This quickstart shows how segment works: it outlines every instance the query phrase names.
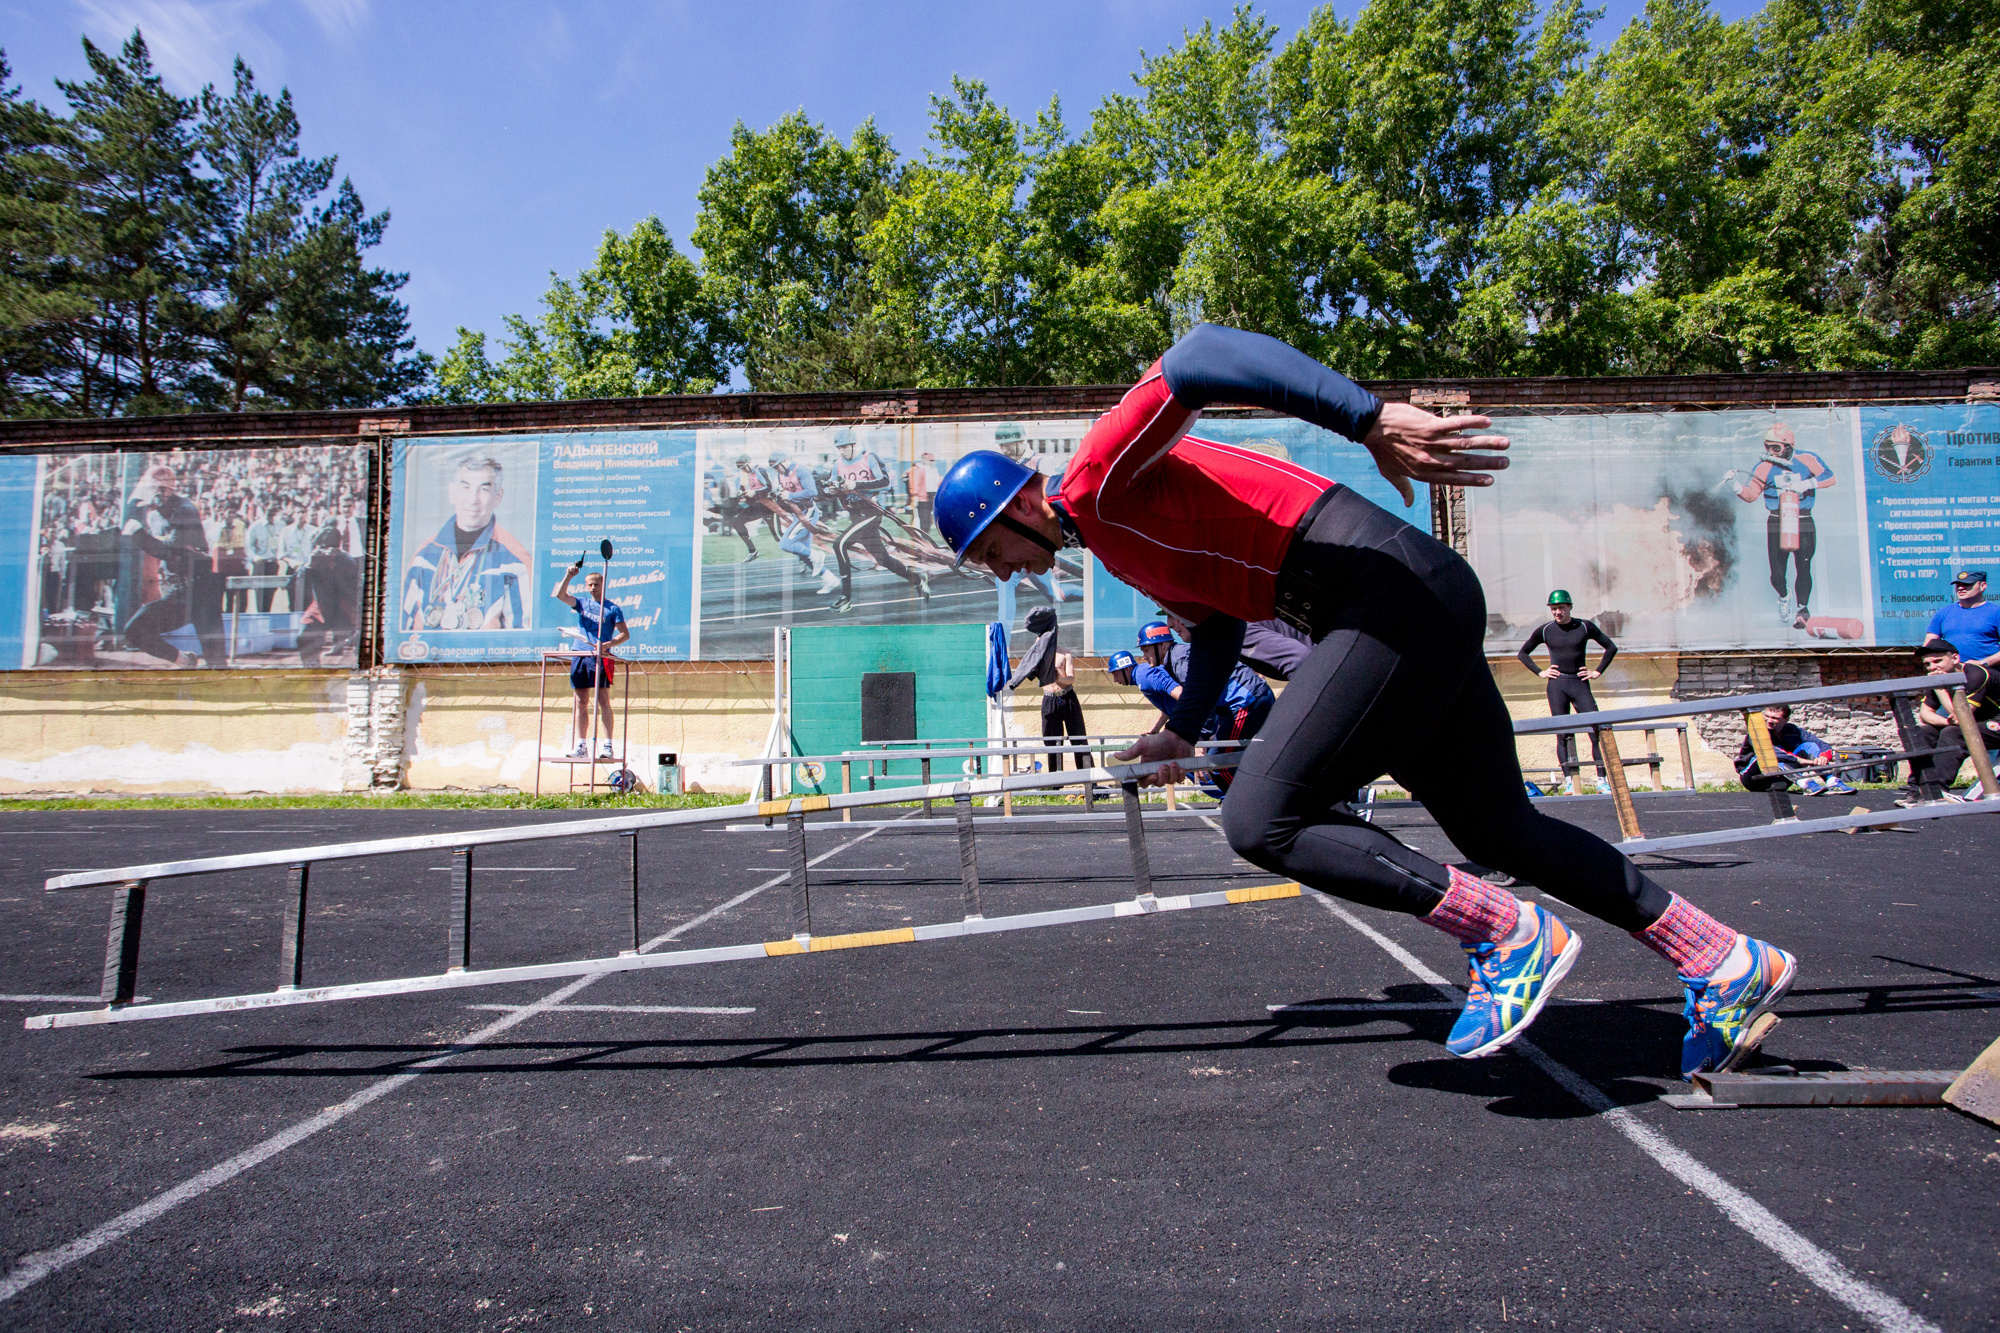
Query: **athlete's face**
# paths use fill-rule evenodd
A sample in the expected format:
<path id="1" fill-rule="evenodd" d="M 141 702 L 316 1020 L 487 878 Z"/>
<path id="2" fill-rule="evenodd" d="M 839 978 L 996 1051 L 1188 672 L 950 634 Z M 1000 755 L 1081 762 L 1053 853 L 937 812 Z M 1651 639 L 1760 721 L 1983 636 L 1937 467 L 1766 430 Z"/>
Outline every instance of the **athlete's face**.
<path id="1" fill-rule="evenodd" d="M 1131 686 L 1133 677 L 1133 670 L 1129 668 L 1122 668 L 1110 673 L 1112 679 L 1121 686 Z"/>
<path id="2" fill-rule="evenodd" d="M 1150 664 L 1157 666 L 1161 664 L 1167 654 L 1167 645 L 1158 643 L 1141 645 L 1140 652 Z"/>
<path id="3" fill-rule="evenodd" d="M 1774 731 L 1783 726 L 1789 721 L 1789 710 L 1781 706 L 1776 707 L 1768 707 L 1762 710 L 1763 716 L 1767 727 Z"/>
<path id="4" fill-rule="evenodd" d="M 585 578 L 585 587 L 588 594 L 594 599 L 601 599 L 604 588 L 602 575 L 592 573 Z"/>
<path id="5" fill-rule="evenodd" d="M 1962 660 L 1955 651 L 1940 654 L 1928 655 L 1923 659 L 1927 674 L 1950 674 L 1960 671 Z"/>
<path id="6" fill-rule="evenodd" d="M 1572 607 L 1568 604 L 1552 604 L 1549 608 L 1553 617 L 1557 624 L 1566 625 L 1572 617 Z"/>
<path id="7" fill-rule="evenodd" d="M 461 468 L 454 476 L 450 492 L 457 525 L 462 531 L 473 532 L 481 530 L 491 521 L 504 494 L 499 476 L 490 469 Z"/>
<path id="8" fill-rule="evenodd" d="M 965 561 L 985 568 L 1003 581 L 1017 573 L 1046 574 L 1055 564 L 1055 554 L 998 522 L 993 522 L 967 548 Z M 1060 529 L 1051 512 L 1045 516 L 1046 504 L 1023 491 L 1015 496 L 1003 513 L 1057 541 Z"/>

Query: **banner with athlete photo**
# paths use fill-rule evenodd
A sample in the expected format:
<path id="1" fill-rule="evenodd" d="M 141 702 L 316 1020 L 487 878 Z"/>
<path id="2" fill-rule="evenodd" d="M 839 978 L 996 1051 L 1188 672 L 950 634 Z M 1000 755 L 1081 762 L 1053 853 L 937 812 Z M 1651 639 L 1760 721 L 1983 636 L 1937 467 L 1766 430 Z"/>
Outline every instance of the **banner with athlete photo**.
<path id="1" fill-rule="evenodd" d="M 1950 581 L 1957 570 L 2000 572 L 2000 404 L 1866 406 L 1859 411 L 1860 443 L 1868 474 L 1868 514 L 1876 568 L 1875 621 L 1882 642 L 1914 645 L 1922 641 L 1931 615 L 1953 602 Z"/>
<path id="2" fill-rule="evenodd" d="M 0 469 L 0 542 L 23 563 L 19 604 L 10 605 L 14 590 L 0 595 L 1 651 L 9 667 L 43 669 L 172 669 L 250 667 L 354 667 L 357 663 L 369 509 L 368 450 L 360 445 L 13 456 Z"/>
<path id="3" fill-rule="evenodd" d="M 1109 579 L 1101 568 L 1088 572 L 1085 552 L 1064 551 L 1050 574 L 997 582 L 981 570 L 957 567 L 935 524 L 931 501 L 945 473 L 965 452 L 996 449 L 1051 474 L 1062 470 L 1091 422 L 1082 420 L 944 423 L 700 430 L 702 536 L 699 575 L 699 655 L 710 660 L 769 658 L 773 626 L 1006 623 L 1015 651 L 1030 642 L 1024 619 L 1037 605 L 1055 607 L 1062 641 L 1080 651 L 1088 639 L 1086 583 Z"/>
<path id="4" fill-rule="evenodd" d="M 966 452 L 995 449 L 1053 476 L 1068 466 L 1092 418 L 1011 422 L 894 424 L 829 427 L 700 430 L 702 482 L 699 655 L 707 659 L 768 657 L 773 625 L 1005 623 L 1015 653 L 1031 643 L 1025 616 L 1037 606 L 1054 606 L 1062 642 L 1076 651 L 1101 654 L 1133 645 L 1138 625 L 1155 618 L 1156 607 L 1082 550 L 1063 550 L 1051 574 L 998 581 L 978 569 L 955 569 L 931 513 L 931 497 L 951 465 Z M 1371 499 L 1405 514 L 1393 487 L 1379 477 L 1365 448 L 1295 419 L 1205 419 L 1195 434 L 1282 457 L 1355 486 Z M 1415 522 L 1428 523 L 1427 499 L 1420 490 Z"/>
<path id="5" fill-rule="evenodd" d="M 389 548 L 383 598 L 385 656 L 404 663 L 536 660 L 543 651 L 579 643 L 577 613 L 553 597 L 566 571 L 583 556 L 585 574 L 606 573 L 608 599 L 623 609 L 632 639 L 618 650 L 627 659 L 685 660 L 692 656 L 693 511 L 695 439 L 692 431 L 639 431 L 399 440 L 393 447 Z M 609 540 L 614 550 L 607 569 L 599 543 Z"/>
<path id="6" fill-rule="evenodd" d="M 1623 647 L 1644 650 L 1778 648 L 1876 643 L 1873 558 L 1868 517 L 1871 470 L 1864 457 L 1856 408 L 1830 407 L 1792 410 L 1495 417 L 1494 430 L 1512 438 L 1511 465 L 1491 486 L 1465 490 L 1470 556 L 1487 596 L 1489 655 L 1511 654 L 1547 616 L 1547 595 L 1558 587 L 1572 593 L 1577 615 L 1594 621 Z"/>

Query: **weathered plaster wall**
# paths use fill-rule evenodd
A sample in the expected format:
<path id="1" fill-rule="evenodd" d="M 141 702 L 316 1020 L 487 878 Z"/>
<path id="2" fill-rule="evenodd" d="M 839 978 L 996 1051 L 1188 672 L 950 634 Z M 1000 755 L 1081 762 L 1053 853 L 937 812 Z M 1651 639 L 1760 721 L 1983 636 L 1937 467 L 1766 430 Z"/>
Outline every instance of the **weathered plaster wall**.
<path id="1" fill-rule="evenodd" d="M 345 753 L 348 678 L 345 672 L 292 671 L 264 673 L 159 672 L 9 673 L 0 676 L 0 792 L 308 792 L 341 790 Z"/>

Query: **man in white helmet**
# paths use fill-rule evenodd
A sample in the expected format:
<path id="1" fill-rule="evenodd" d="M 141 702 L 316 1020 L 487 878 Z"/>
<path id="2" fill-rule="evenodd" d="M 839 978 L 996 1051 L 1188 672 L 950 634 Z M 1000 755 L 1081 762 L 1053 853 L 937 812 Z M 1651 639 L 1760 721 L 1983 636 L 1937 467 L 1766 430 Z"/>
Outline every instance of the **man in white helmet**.
<path id="1" fill-rule="evenodd" d="M 1816 547 L 1816 526 L 1812 513 L 1817 491 L 1835 485 L 1834 473 L 1819 455 L 1797 450 L 1794 432 L 1781 421 L 1768 428 L 1763 442 L 1764 456 L 1747 475 L 1731 469 L 1723 479 L 1746 504 L 1762 498 L 1767 509 L 1767 551 L 1771 586 L 1778 596 L 1780 622 L 1803 630 L 1811 617 L 1809 603 L 1813 584 L 1811 564 Z M 1794 575 L 1788 579 L 1788 563 Z"/>

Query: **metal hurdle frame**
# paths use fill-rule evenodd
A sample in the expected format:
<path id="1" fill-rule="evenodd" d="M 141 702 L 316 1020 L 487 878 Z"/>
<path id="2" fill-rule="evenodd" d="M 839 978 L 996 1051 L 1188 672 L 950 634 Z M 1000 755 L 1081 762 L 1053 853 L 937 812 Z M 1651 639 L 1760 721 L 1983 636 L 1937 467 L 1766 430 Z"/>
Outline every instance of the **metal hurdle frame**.
<path id="1" fill-rule="evenodd" d="M 23 1025 L 33 1031 L 546 979 L 733 961 L 1004 932 L 1159 912 L 1248 903 L 1299 896 L 1296 883 L 1158 897 L 1153 894 L 1138 793 L 1140 781 L 1168 766 L 1165 762 L 1088 770 L 1095 779 L 1121 788 L 1130 843 L 1135 895 L 1129 900 L 995 918 L 983 916 L 971 809 L 974 798 L 1007 790 L 1035 790 L 1075 782 L 1072 774 L 970 779 L 874 793 L 782 799 L 697 810 L 654 812 L 551 824 L 387 839 L 187 860 L 54 876 L 45 883 L 50 891 L 109 885 L 113 891 L 99 1009 L 32 1016 Z M 632 944 L 613 956 L 489 970 L 473 967 L 474 912 L 473 865 L 477 847 L 605 834 L 626 837 Z M 818 937 L 812 932 L 805 815 L 823 810 L 906 803 L 921 798 L 953 802 L 959 838 L 964 916 L 959 920 L 895 930 Z M 638 836 L 644 830 L 708 825 L 740 817 L 746 810 L 787 821 L 794 927 L 790 939 L 656 954 L 641 953 Z M 326 862 L 439 850 L 455 857 L 450 886 L 446 965 L 442 973 L 314 988 L 305 986 L 305 926 L 312 866 Z M 157 880 L 276 866 L 284 866 L 287 878 L 278 988 L 272 991 L 176 1002 L 137 1003 L 139 948 L 148 887 Z M 1236 764 L 1236 755 L 1179 760 L 1182 768 L 1227 768 Z"/>
<path id="2" fill-rule="evenodd" d="M 1057 774 L 973 778 L 883 791 L 768 800 L 702 810 L 661 811 L 558 823 L 346 843 L 62 874 L 45 881 L 48 891 L 105 886 L 113 890 L 100 993 L 102 1008 L 28 1017 L 26 1029 L 49 1029 L 779 956 L 1013 931 L 1112 918 L 1297 897 L 1297 883 L 1159 897 L 1153 894 L 1139 783 L 1170 765 L 1161 762 Z M 1964 693 L 1962 673 L 1693 701 L 1516 723 L 1520 735 L 1575 728 L 1579 721 L 1600 732 L 1627 854 L 1661 852 L 2000 811 L 2000 786 Z M 1908 760 L 1938 752 L 1917 746 L 1907 695 L 1946 688 L 1987 800 L 1964 805 L 1932 800 L 1915 808 L 1802 821 L 1779 792 L 1773 795 L 1774 820 L 1765 825 L 1651 839 L 1640 830 L 1610 727 L 1662 718 L 1741 710 L 1764 771 L 1782 777 L 1760 715 L 1765 706 L 1886 695 L 1893 701 Z M 488 970 L 473 969 L 473 861 L 476 847 L 592 835 L 626 836 L 631 912 L 630 947 L 613 956 Z M 641 953 L 638 836 L 643 830 L 709 825 L 747 814 L 787 822 L 795 932 L 783 940 L 652 954 Z M 806 848 L 808 813 L 935 800 L 951 801 L 960 848 L 963 915 L 959 920 L 890 930 L 820 937 L 813 934 Z M 995 918 L 983 916 L 972 808 L 975 797 L 1072 786 L 1081 780 L 1115 785 L 1122 794 L 1135 893 L 1129 900 Z M 438 850 L 454 855 L 445 971 L 436 974 L 314 988 L 305 986 L 306 921 L 311 868 L 324 862 Z M 273 991 L 182 1001 L 137 1003 L 139 946 L 149 883 L 163 879 L 282 865 L 287 876 L 278 986 Z M 1182 769 L 1233 768 L 1240 756 L 1214 753 L 1178 761 Z"/>

